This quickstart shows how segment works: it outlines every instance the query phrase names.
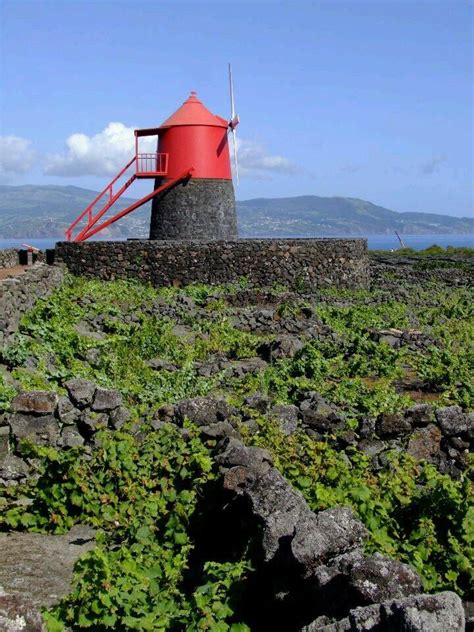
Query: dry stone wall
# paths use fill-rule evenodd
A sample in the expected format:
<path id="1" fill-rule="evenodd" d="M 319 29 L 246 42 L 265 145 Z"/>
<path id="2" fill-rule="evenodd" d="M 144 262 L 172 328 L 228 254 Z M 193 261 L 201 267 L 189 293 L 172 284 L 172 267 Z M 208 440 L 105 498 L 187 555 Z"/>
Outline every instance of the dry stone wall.
<path id="1" fill-rule="evenodd" d="M 136 278 L 157 286 L 184 285 L 197 282 L 212 284 L 234 282 L 246 276 L 251 284 L 263 286 L 279 283 L 293 287 L 365 287 L 369 280 L 369 265 L 366 239 L 250 239 L 248 240 L 202 242 L 133 240 L 118 242 L 90 242 L 82 243 L 60 242 L 56 245 L 55 259 L 64 263 L 73 274 L 110 280 L 128 278 Z"/>
<path id="2" fill-rule="evenodd" d="M 0 251 L 0 268 L 10 268 L 15 266 L 19 264 L 19 252 L 15 249 L 5 249 Z"/>
<path id="3" fill-rule="evenodd" d="M 380 254 L 370 253 L 370 264 L 372 279 L 379 283 L 384 277 L 396 275 L 399 280 L 405 279 L 413 281 L 425 282 L 426 280 L 442 282 L 450 286 L 472 286 L 474 282 L 474 257 L 466 255 L 426 256 L 411 256 L 392 254 Z"/>
<path id="4" fill-rule="evenodd" d="M 33 306 L 37 299 L 47 296 L 53 289 L 60 286 L 63 280 L 64 274 L 63 268 L 59 266 L 49 266 L 45 264 L 37 264 L 24 272 L 23 274 L 0 281 L 0 344 L 6 342 L 16 330 L 22 315 Z"/>
<path id="5" fill-rule="evenodd" d="M 0 250 L 0 268 L 11 268 L 19 265 L 23 265 L 27 266 L 45 261 L 45 253 L 42 251 L 34 251 L 22 249 L 9 248 L 11 249 L 4 249 Z"/>

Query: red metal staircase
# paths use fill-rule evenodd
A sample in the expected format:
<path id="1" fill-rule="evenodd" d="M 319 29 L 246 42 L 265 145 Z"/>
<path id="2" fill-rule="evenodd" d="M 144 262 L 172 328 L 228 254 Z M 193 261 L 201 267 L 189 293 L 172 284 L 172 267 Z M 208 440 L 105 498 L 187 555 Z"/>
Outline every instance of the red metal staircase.
<path id="1" fill-rule="evenodd" d="M 136 179 L 166 177 L 168 170 L 168 154 L 160 153 L 140 153 L 136 151 L 135 155 L 119 173 L 77 218 L 73 222 L 66 231 L 66 240 L 77 242 L 84 241 L 138 208 L 159 194 L 183 180 L 192 177 L 193 168 L 191 167 L 177 177 L 167 181 L 149 194 L 143 197 L 124 209 L 100 223 L 98 223 L 112 206 L 123 194 Z M 132 175 L 118 190 L 114 192 L 114 185 L 118 187 L 117 183 L 134 164 L 135 162 L 135 171 Z M 74 228 L 80 231 L 73 235 Z M 78 226 L 84 221 L 86 222 L 85 226 Z"/>

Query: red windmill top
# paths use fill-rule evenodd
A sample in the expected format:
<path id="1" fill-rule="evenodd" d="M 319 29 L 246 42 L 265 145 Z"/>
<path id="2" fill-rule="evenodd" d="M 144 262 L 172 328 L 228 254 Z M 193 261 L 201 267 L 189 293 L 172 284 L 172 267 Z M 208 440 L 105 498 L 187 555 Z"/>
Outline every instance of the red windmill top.
<path id="1" fill-rule="evenodd" d="M 158 129 L 162 130 L 170 127 L 191 125 L 196 126 L 198 125 L 228 128 L 229 122 L 222 118 L 211 113 L 202 103 L 197 97 L 196 92 L 192 91 L 187 100 L 167 119 L 161 125 Z"/>

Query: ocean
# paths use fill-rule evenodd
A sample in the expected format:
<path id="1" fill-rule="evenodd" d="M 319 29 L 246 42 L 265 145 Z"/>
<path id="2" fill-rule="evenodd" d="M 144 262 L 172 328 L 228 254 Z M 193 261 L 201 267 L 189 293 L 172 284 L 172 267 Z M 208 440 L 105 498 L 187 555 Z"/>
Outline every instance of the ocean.
<path id="1" fill-rule="evenodd" d="M 437 234 L 433 235 L 401 235 L 402 239 L 405 245 L 416 250 L 424 249 L 434 244 L 444 247 L 451 246 L 455 246 L 474 247 L 474 234 L 452 234 L 444 235 Z M 26 244 L 34 246 L 42 250 L 49 248 L 53 248 L 56 241 L 64 239 L 61 237 L 55 238 L 32 239 L 27 238 L 7 239 L 0 239 L 0 249 L 13 248 L 24 248 Z M 369 249 L 376 249 L 391 250 L 399 248 L 399 243 L 396 235 L 367 235 Z"/>

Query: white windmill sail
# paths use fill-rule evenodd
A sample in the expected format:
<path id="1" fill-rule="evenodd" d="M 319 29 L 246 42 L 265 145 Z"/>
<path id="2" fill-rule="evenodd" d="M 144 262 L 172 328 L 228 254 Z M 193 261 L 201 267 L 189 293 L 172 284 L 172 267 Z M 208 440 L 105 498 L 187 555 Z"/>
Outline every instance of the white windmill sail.
<path id="1" fill-rule="evenodd" d="M 239 116 L 235 114 L 234 92 L 233 87 L 232 70 L 230 62 L 228 65 L 229 81 L 230 98 L 231 112 L 231 117 L 229 123 L 229 128 L 232 134 L 233 143 L 234 165 L 234 170 L 236 179 L 236 183 L 239 184 L 238 154 L 237 147 L 236 128 L 240 121 Z"/>

